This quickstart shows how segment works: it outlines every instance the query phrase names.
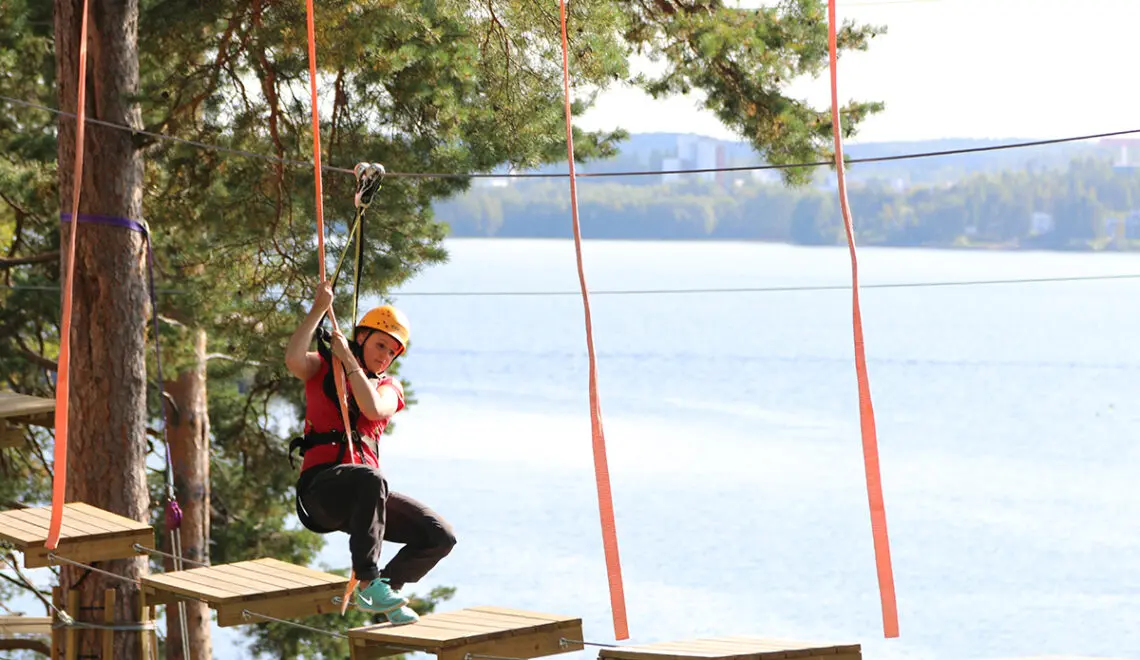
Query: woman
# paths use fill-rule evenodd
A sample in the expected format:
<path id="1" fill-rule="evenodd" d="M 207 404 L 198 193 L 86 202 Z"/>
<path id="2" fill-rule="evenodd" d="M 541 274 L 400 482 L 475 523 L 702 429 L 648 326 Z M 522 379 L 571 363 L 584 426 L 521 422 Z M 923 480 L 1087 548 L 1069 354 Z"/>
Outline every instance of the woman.
<path id="1" fill-rule="evenodd" d="M 322 281 L 311 310 L 292 336 L 285 353 L 288 371 L 305 383 L 306 410 L 304 436 L 293 441 L 289 452 L 298 447 L 304 459 L 296 486 L 297 513 L 307 529 L 323 534 L 338 530 L 348 534 L 354 573 L 359 582 L 354 592 L 356 607 L 371 613 L 384 613 L 393 625 L 413 623 L 419 618 L 399 591 L 406 583 L 416 583 L 453 549 L 456 539 L 449 524 L 428 507 L 403 494 L 389 491 L 387 480 L 379 468 L 378 442 L 391 417 L 405 407 L 401 382 L 384 373 L 394 359 L 406 351 L 410 332 L 406 317 L 392 306 L 381 306 L 366 313 L 354 329 L 352 346 L 340 332 L 331 333 L 328 347 L 318 340 L 318 352 L 308 351 L 310 343 L 333 298 L 331 287 Z M 346 368 L 353 453 L 349 454 L 330 358 L 335 355 Z M 382 570 L 378 568 L 382 540 L 406 544 Z"/>

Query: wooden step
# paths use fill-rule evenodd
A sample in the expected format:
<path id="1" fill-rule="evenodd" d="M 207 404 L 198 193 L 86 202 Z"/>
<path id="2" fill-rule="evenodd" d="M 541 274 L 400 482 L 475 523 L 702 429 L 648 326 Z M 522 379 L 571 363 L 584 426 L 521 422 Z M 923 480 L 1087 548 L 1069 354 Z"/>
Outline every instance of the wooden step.
<path id="1" fill-rule="evenodd" d="M 386 623 L 352 629 L 348 632 L 352 660 L 365 660 L 414 652 L 435 654 L 439 660 L 465 660 L 468 653 L 506 658 L 528 659 L 582 650 L 582 623 L 581 618 L 488 606 L 478 606 L 448 612 L 425 614 L 414 624 L 396 626 Z"/>
<path id="2" fill-rule="evenodd" d="M 247 619 L 243 617 L 243 610 L 282 619 L 298 618 L 339 611 L 339 605 L 333 602 L 334 597 L 343 596 L 348 578 L 269 558 L 251 560 L 149 575 L 141 578 L 148 603 L 170 605 L 182 600 L 198 600 L 206 603 L 217 612 L 218 626 L 223 627 L 265 622 L 257 618 Z"/>
<path id="3" fill-rule="evenodd" d="M 11 635 L 51 635 L 52 619 L 48 617 L 31 617 L 19 615 L 12 616 L 0 616 L 0 636 Z"/>
<path id="4" fill-rule="evenodd" d="M 11 424 L 33 424 L 50 428 L 54 426 L 55 399 L 31 396 L 7 391 L 0 391 L 0 421 L 5 421 Z"/>
<path id="5" fill-rule="evenodd" d="M 22 552 L 26 569 L 50 566 L 47 555 L 51 552 L 71 560 L 87 564 L 98 561 L 136 557 L 135 544 L 152 547 L 156 538 L 152 526 L 79 502 L 71 502 L 64 505 L 60 538 L 57 548 L 53 552 L 44 547 L 47 540 L 52 507 L 38 507 L 0 511 L 0 540 L 6 541 Z"/>
<path id="6" fill-rule="evenodd" d="M 786 659 L 807 660 L 861 660 L 860 644 L 838 644 L 746 636 L 726 637 L 714 637 L 605 648 L 599 652 L 599 660 L 782 660 Z"/>

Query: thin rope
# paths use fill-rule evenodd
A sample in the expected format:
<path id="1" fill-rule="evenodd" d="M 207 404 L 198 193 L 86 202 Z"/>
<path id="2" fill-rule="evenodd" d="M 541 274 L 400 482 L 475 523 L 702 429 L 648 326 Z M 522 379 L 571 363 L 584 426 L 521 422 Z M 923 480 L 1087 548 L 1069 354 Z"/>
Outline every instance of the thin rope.
<path id="1" fill-rule="evenodd" d="M 243 618 L 254 617 L 271 621 L 316 633 L 347 639 L 345 635 L 304 625 L 291 621 L 261 614 L 245 608 L 242 612 Z M 52 562 L 57 561 L 105 575 L 123 581 L 132 583 L 141 586 L 141 581 L 106 571 L 87 564 L 63 557 L 51 552 L 46 557 Z M 140 549 L 148 550 L 144 547 L 135 543 L 136 552 Z M 188 599 L 175 594 L 181 600 Z M 408 649 L 413 651 L 416 649 Z"/>
<path id="2" fill-rule="evenodd" d="M 860 285 L 860 289 L 883 289 L 976 286 L 1118 280 L 1131 280 L 1140 279 L 1140 273 L 1092 276 L 1065 276 L 1034 278 L 888 283 Z M 667 295 L 801 292 L 851 290 L 849 285 L 792 285 L 788 286 L 701 288 L 597 290 L 592 290 L 589 295 Z M 539 291 L 425 291 L 391 292 L 391 297 L 410 296 L 433 297 L 460 297 L 501 296 L 518 297 L 539 296 L 544 297 L 581 295 L 579 291 Z"/>
<path id="3" fill-rule="evenodd" d="M 188 621 L 186 603 L 184 600 L 179 599 L 177 603 L 177 608 L 180 630 L 180 636 L 183 653 L 183 658 L 187 659 L 191 658 L 190 651 L 190 643 L 188 637 Z M 172 545 L 174 550 L 174 555 L 173 562 L 175 571 L 183 571 L 183 564 L 182 549 L 180 527 L 175 527 L 171 532 Z"/>
<path id="4" fill-rule="evenodd" d="M 874 163 L 968 154 L 1043 146 L 1139 134 L 1140 128 L 1085 134 L 1045 139 L 1002 143 L 984 146 L 908 153 L 894 155 L 844 159 L 847 164 Z M 733 172 L 743 172 L 833 166 L 834 160 L 823 160 L 783 164 L 767 164 L 706 168 L 682 168 L 663 170 L 638 170 L 603 172 L 576 172 L 575 178 L 602 178 Z M 186 139 L 87 117 L 85 122 L 218 152 L 262 160 L 273 163 L 302 167 L 314 167 L 314 161 L 291 159 L 226 147 L 201 141 Z M 565 178 L 570 175 L 566 172 L 539 173 L 429 172 L 387 172 L 386 176 L 408 178 L 534 179 Z M 6 102 L 73 118 L 77 115 L 49 106 L 30 102 L 0 94 L 0 99 Z M 353 169 L 320 164 L 320 170 L 353 175 Z"/>
<path id="5" fill-rule="evenodd" d="M 560 0 L 563 82 L 571 209 L 577 268 L 583 304 L 589 371 L 589 397 L 592 443 L 603 544 L 608 580 L 615 639 L 627 639 L 629 635 L 615 519 L 606 453 L 604 430 L 597 384 L 597 367 L 592 328 L 589 293 L 584 271 L 577 197 L 569 75 L 566 1 Z"/>
<path id="6" fill-rule="evenodd" d="M 57 384 L 54 420 L 55 431 L 53 464 L 52 505 L 45 548 L 53 551 L 59 544 L 66 490 L 68 449 L 68 433 L 70 378 L 70 344 L 72 320 L 72 297 L 79 223 L 75 222 L 70 225 L 68 252 L 63 287 L 60 346 L 60 352 L 57 367 Z M 71 218 L 78 218 L 80 197 L 83 184 L 83 160 L 85 135 L 88 16 L 89 1 L 84 0 L 81 15 L 76 109 L 77 115 L 74 166 L 72 185 L 72 203 Z"/>
<path id="7" fill-rule="evenodd" d="M 148 224 L 142 223 L 144 240 L 146 241 L 148 277 L 148 285 L 153 325 L 156 367 L 156 387 L 158 391 L 158 401 L 166 463 L 165 480 L 167 498 L 164 521 L 170 534 L 171 546 L 174 551 L 173 564 L 176 571 L 182 571 L 182 549 L 180 528 L 182 523 L 183 515 L 176 496 L 172 453 L 168 434 L 167 407 L 164 400 L 165 382 L 162 367 L 158 304 L 155 285 L 153 244 Z M 191 658 L 188 636 L 188 619 L 185 601 L 178 600 L 177 608 L 180 638 L 184 658 Z"/>
<path id="8" fill-rule="evenodd" d="M 156 629 L 156 624 L 153 620 L 144 623 L 122 624 L 102 624 L 78 621 L 74 621 L 70 623 L 60 623 L 51 625 L 53 629 L 81 628 L 86 629 L 128 632 L 132 632 L 151 631 Z"/>
<path id="9" fill-rule="evenodd" d="M 308 626 L 283 619 L 261 614 L 247 610 L 242 611 L 243 618 L 258 618 L 269 621 L 291 626 L 312 632 L 338 638 L 349 639 L 346 635 L 332 631 L 324 630 Z"/>
<path id="10" fill-rule="evenodd" d="M 859 296 L 858 266 L 853 222 L 847 198 L 843 154 L 842 133 L 837 84 L 837 67 L 836 0 L 828 0 L 829 59 L 832 122 L 839 198 L 849 247 L 852 278 L 851 282 L 855 360 L 857 379 L 860 421 L 875 559 L 881 599 L 884 633 L 887 638 L 899 637 L 899 626 L 885 509 L 880 472 L 874 413 L 867 370 Z"/>
<path id="11" fill-rule="evenodd" d="M 586 646 L 590 646 L 606 648 L 620 648 L 621 645 L 616 644 L 592 642 L 580 640 L 576 640 L 565 638 L 560 638 L 560 646 L 566 647 L 564 646 L 571 644 L 578 644 Z"/>
<path id="12" fill-rule="evenodd" d="M 880 289 L 1012 285 L 1022 284 L 1130 280 L 1140 279 L 1140 273 L 1082 276 L 1066 276 L 980 280 L 941 281 L 861 284 L 859 289 Z M 763 293 L 828 291 L 838 290 L 850 291 L 850 284 L 838 285 L 801 285 L 758 287 L 644 289 L 590 290 L 590 296 L 609 295 L 663 295 L 708 294 Z M 504 290 L 500 291 L 423 291 L 391 292 L 391 296 L 455 297 L 504 296 L 524 297 L 579 296 L 581 291 L 557 291 L 551 290 L 519 291 Z M 7 285 L 0 283 L 0 288 L 14 290 L 59 291 L 58 287 L 31 285 Z M 186 295 L 184 290 L 162 290 L 164 295 Z"/>
<path id="13" fill-rule="evenodd" d="M 175 555 L 159 550 L 140 545 L 141 544 L 135 544 L 131 547 L 137 552 L 142 553 L 147 553 L 162 556 L 167 558 L 176 559 Z M 211 564 L 188 559 L 182 557 L 180 562 L 187 564 L 192 564 L 201 567 L 209 567 Z"/>
<path id="14" fill-rule="evenodd" d="M 140 582 L 132 578 L 107 571 L 90 565 L 63 557 L 51 551 L 46 557 L 51 561 L 56 561 L 104 575 L 122 581 L 129 582 L 135 584 L 140 584 Z"/>

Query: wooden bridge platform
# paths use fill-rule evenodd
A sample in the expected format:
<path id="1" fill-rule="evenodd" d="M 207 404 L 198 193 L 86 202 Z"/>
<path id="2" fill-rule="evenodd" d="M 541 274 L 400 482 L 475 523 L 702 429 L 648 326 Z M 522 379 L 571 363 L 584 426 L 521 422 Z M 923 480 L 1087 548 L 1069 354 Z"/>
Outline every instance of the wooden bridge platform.
<path id="1" fill-rule="evenodd" d="M 0 539 L 13 545 L 22 553 L 26 569 L 50 566 L 47 555 L 51 552 L 71 560 L 87 564 L 92 562 L 135 557 L 139 554 L 134 549 L 135 543 L 150 547 L 154 542 L 154 531 L 151 526 L 80 502 L 72 502 L 64 505 L 59 544 L 53 552 L 44 547 L 47 540 L 52 507 L 38 507 L 0 511 Z"/>
<path id="2" fill-rule="evenodd" d="M 50 428 L 54 426 L 55 399 L 31 396 L 8 391 L 0 391 L 0 419 L 12 424 L 31 424 L 43 426 Z"/>
<path id="3" fill-rule="evenodd" d="M 825 660 L 861 660 L 861 646 L 857 644 L 838 644 L 743 636 L 713 637 L 604 648 L 599 653 L 599 660 Z"/>
<path id="4" fill-rule="evenodd" d="M 467 658 L 467 654 L 484 655 L 523 660 L 582 650 L 582 623 L 581 618 L 488 606 L 478 606 L 452 611 L 423 615 L 417 623 L 397 626 L 387 623 L 353 629 L 348 632 L 352 660 L 367 660 L 412 652 L 433 653 L 440 660 L 480 660 Z"/>
<path id="5" fill-rule="evenodd" d="M 269 558 L 251 560 L 150 575 L 141 578 L 147 603 L 171 605 L 181 600 L 196 600 L 205 602 L 217 612 L 218 626 L 223 627 L 265 622 L 257 618 L 246 619 L 243 615 L 244 610 L 281 619 L 297 618 L 340 611 L 333 598 L 344 594 L 348 578 Z"/>

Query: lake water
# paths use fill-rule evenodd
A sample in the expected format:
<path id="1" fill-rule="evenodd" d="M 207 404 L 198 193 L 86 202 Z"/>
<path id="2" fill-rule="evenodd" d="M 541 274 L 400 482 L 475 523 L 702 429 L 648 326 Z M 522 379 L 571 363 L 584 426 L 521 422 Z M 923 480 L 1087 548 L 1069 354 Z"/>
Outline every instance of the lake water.
<path id="1" fill-rule="evenodd" d="M 849 290 L 607 295 L 602 290 L 850 285 L 847 249 L 732 243 L 587 242 L 584 248 L 599 366 L 599 379 L 632 644 L 702 636 L 751 635 L 861 643 L 867 660 L 980 660 L 1054 654 L 1140 658 L 1140 494 L 1135 486 L 1140 454 L 1140 370 L 1140 280 L 864 289 L 862 303 L 902 637 L 883 639 L 859 428 Z M 445 609 L 482 604 L 580 615 L 589 641 L 613 643 L 590 442 L 585 338 L 573 243 L 569 241 L 449 240 L 451 262 L 418 276 L 395 299 L 412 320 L 414 341 L 404 368 L 420 403 L 400 415 L 382 454 L 392 486 L 430 503 L 453 522 L 460 540 L 453 553 L 415 591 L 448 584 L 459 589 Z M 859 251 L 863 285 L 1140 273 L 1140 256 L 1119 254 L 1001 253 L 866 248 Z M 572 295 L 510 296 L 424 296 L 413 292 L 562 291 Z M 348 563 L 346 537 L 331 536 L 321 561 L 340 567 Z M 240 657 L 235 632 L 215 630 L 216 657 Z M 594 658 L 592 648 L 566 658 Z"/>

